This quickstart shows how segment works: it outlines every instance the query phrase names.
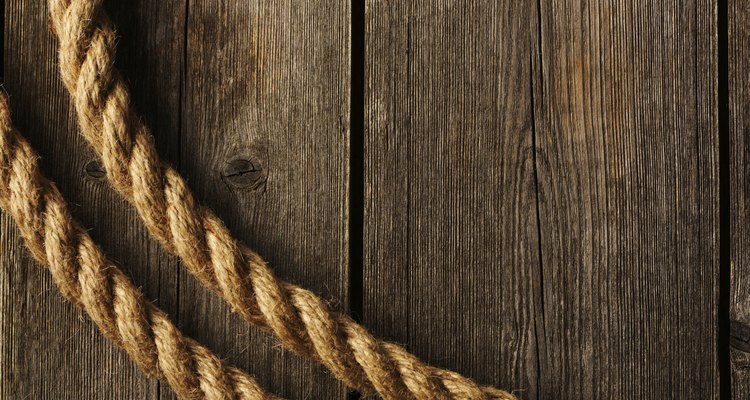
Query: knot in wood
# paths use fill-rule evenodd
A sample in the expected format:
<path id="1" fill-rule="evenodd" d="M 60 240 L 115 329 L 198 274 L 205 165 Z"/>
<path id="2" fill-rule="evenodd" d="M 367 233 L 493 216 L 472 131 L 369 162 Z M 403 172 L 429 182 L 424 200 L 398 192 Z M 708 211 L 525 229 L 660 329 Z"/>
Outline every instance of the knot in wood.
<path id="1" fill-rule="evenodd" d="M 259 158 L 252 156 L 242 156 L 233 159 L 228 162 L 221 173 L 221 177 L 223 181 L 232 186 L 238 188 L 247 188 L 251 190 L 256 190 L 262 188 L 265 184 L 267 175 Z"/>
<path id="2" fill-rule="evenodd" d="M 84 166 L 84 171 L 86 175 L 95 180 L 100 180 L 106 177 L 106 171 L 102 165 L 98 160 L 94 159 L 87 162 Z"/>
<path id="3" fill-rule="evenodd" d="M 730 346 L 735 349 L 748 353 L 750 353 L 750 326 L 742 322 L 735 320 L 730 320 Z"/>

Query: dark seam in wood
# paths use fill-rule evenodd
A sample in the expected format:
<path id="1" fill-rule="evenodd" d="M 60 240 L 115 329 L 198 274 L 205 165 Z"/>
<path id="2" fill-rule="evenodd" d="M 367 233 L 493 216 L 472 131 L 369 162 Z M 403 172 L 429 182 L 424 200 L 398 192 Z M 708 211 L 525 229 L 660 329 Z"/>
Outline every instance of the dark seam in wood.
<path id="1" fill-rule="evenodd" d="M 545 326 L 544 285 L 544 270 L 541 227 L 540 202 L 537 155 L 537 128 L 535 88 L 534 81 L 536 77 L 533 63 L 535 54 L 534 50 L 535 46 L 532 45 L 530 51 L 530 89 L 532 128 L 532 139 L 533 171 L 535 195 L 537 244 L 538 260 L 538 292 L 534 295 L 539 304 L 539 319 L 535 314 L 534 321 L 537 373 L 537 398 L 542 397 L 542 367 L 540 337 L 544 339 Z M 544 94 L 542 39 L 542 29 L 541 0 L 537 0 L 536 8 L 536 50 L 538 51 L 539 85 L 541 100 L 543 102 Z M 541 324 L 537 324 L 537 320 L 541 320 Z"/>
<path id="2" fill-rule="evenodd" d="M 184 131 L 184 112 L 185 102 L 184 102 L 188 56 L 188 44 L 189 22 L 190 0 L 185 0 L 182 52 L 182 62 L 180 66 L 180 72 L 178 89 L 177 110 L 178 114 L 177 119 L 178 128 L 176 141 L 175 158 L 173 161 L 175 164 L 175 168 L 179 169 L 182 157 L 182 135 Z M 175 293 L 174 304 L 175 310 L 173 318 L 174 322 L 178 327 L 181 326 L 180 297 L 181 292 L 180 277 L 181 273 L 178 272 L 175 281 Z M 169 397 L 170 390 L 162 390 L 162 385 L 159 381 L 157 384 L 157 398 L 161 400 L 163 396 L 162 392 Z"/>
<path id="3" fill-rule="evenodd" d="M 537 245 L 539 265 L 538 286 L 537 292 L 535 295 L 539 304 L 539 310 L 541 321 L 541 327 L 536 323 L 538 319 L 535 314 L 534 318 L 536 347 L 537 377 L 537 397 L 541 396 L 541 363 L 540 336 L 544 331 L 544 292 L 543 263 L 540 210 L 539 203 L 539 189 L 537 165 L 536 118 L 536 106 L 534 92 L 534 79 L 533 56 L 534 54 L 532 46 L 530 61 L 530 77 L 532 133 L 532 147 L 533 169 L 535 196 L 537 235 Z M 541 16 L 538 8 L 537 21 L 541 25 Z M 538 50 L 541 54 L 541 45 Z M 540 65 L 540 75 L 542 73 Z"/>
<path id="4" fill-rule="evenodd" d="M 365 74 L 365 7 L 364 0 L 351 0 L 350 31 L 351 29 L 350 54 L 351 73 L 350 82 L 350 117 L 349 126 L 350 130 L 349 195 L 349 267 L 348 307 L 353 320 L 361 322 L 364 310 L 363 295 L 364 254 L 363 250 L 364 240 L 364 159 L 364 155 Z M 348 400 L 360 400 L 361 394 L 355 391 L 350 391 L 347 395 Z"/>

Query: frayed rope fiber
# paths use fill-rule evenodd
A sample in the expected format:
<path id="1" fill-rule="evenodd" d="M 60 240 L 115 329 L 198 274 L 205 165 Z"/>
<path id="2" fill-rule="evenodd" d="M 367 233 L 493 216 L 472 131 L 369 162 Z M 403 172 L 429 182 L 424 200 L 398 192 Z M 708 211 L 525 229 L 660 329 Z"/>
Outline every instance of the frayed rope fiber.
<path id="1" fill-rule="evenodd" d="M 116 50 L 116 37 L 101 0 L 49 0 L 51 27 L 59 39 L 59 64 L 63 81 L 72 96 L 82 133 L 100 157 L 112 185 L 135 207 L 150 233 L 168 250 L 182 259 L 188 270 L 206 286 L 222 296 L 236 312 L 252 323 L 271 330 L 286 348 L 323 364 L 342 382 L 366 395 L 378 394 L 386 399 L 515 399 L 510 393 L 490 387 L 484 387 L 457 373 L 430 366 L 395 344 L 375 339 L 369 332 L 346 315 L 332 312 L 326 303 L 312 292 L 276 278 L 272 270 L 257 253 L 237 241 L 221 221 L 210 209 L 200 206 L 180 175 L 159 159 L 148 130 L 131 106 L 128 88 L 114 65 Z"/>
<path id="2" fill-rule="evenodd" d="M 228 366 L 201 344 L 183 335 L 161 310 L 143 298 L 142 294 L 116 264 L 107 258 L 85 230 L 72 216 L 65 201 L 56 186 L 41 174 L 37 155 L 30 145 L 12 125 L 8 103 L 4 94 L 0 94 L 0 205 L 15 221 L 28 249 L 36 260 L 49 268 L 54 282 L 66 299 L 85 310 L 106 337 L 123 349 L 144 372 L 167 382 L 181 399 L 278 399 L 264 391 L 254 379 L 238 369 Z"/>

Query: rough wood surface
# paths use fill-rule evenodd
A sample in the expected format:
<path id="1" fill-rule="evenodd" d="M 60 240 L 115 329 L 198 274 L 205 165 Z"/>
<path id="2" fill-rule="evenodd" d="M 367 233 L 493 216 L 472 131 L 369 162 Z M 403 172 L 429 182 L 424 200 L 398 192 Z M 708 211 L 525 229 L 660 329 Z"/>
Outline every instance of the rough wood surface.
<path id="1" fill-rule="evenodd" d="M 750 397 L 750 267 L 750 179 L 750 101 L 750 81 L 748 73 L 750 62 L 750 3 L 740 0 L 730 0 L 728 10 L 728 63 L 729 95 L 730 185 L 730 229 L 731 247 L 730 318 L 731 324 L 730 353 L 732 388 L 732 398 L 738 400 Z"/>
<path id="2" fill-rule="evenodd" d="M 718 397 L 717 328 L 719 260 L 717 68 L 717 20 L 715 0 L 672 3 L 618 1 L 574 3 L 541 0 L 538 57 L 534 59 L 534 89 L 543 287 L 543 327 L 540 331 L 540 398 L 675 398 L 706 399 Z"/>
<path id="3" fill-rule="evenodd" d="M 349 36 L 349 1 L 303 1 L 287 0 L 235 2 L 211 1 L 191 1 L 188 13 L 185 93 L 183 107 L 180 168 L 199 198 L 223 218 L 236 235 L 264 256 L 279 274 L 337 303 L 340 311 L 348 310 L 348 179 L 350 51 Z M 187 274 L 181 272 L 179 319 L 188 333 L 215 349 L 223 349 L 228 360 L 259 376 L 261 383 L 275 394 L 297 399 L 345 399 L 347 391 L 324 368 L 281 350 L 272 336 L 253 328 L 230 313 L 228 307 Z"/>
<path id="4" fill-rule="evenodd" d="M 118 63 L 133 89 L 136 106 L 152 129 L 162 155 L 181 170 L 201 199 L 224 218 L 237 235 L 262 253 L 283 276 L 319 292 L 347 311 L 348 247 L 347 241 L 349 106 L 349 2 L 249 2 L 228 6 L 222 1 L 197 2 L 140 0 L 120 4 L 106 3 L 120 34 Z M 203 342 L 221 357 L 257 376 L 260 382 L 275 393 L 293 398 L 346 398 L 346 390 L 321 368 L 279 349 L 275 340 L 232 315 L 221 299 L 208 293 L 148 236 L 134 212 L 111 190 L 97 161 L 77 133 L 76 122 L 58 75 L 55 38 L 48 31 L 46 2 L 5 1 L 4 78 L 18 125 L 42 155 L 46 173 L 58 183 L 79 217 L 112 257 L 122 262 L 134 281 L 174 319 L 185 333 Z M 12 222 L 3 214 L 0 229 L 0 321 L 1 325 L 0 391 L 3 399 L 151 399 L 175 397 L 167 387 L 143 376 L 126 357 L 103 339 L 91 324 L 59 296 L 46 273 L 27 257 Z"/>
<path id="5" fill-rule="evenodd" d="M 364 313 L 366 323 L 382 335 L 401 341 L 428 361 L 469 374 L 483 382 L 519 389 L 526 398 L 715 398 L 719 396 L 717 351 L 718 269 L 718 157 L 716 3 L 654 4 L 650 2 L 540 1 L 536 7 L 482 1 L 392 2 L 371 0 L 367 2 L 366 181 Z"/>
<path id="6" fill-rule="evenodd" d="M 366 20 L 365 137 L 364 322 L 378 334 L 405 344 L 410 350 L 431 363 L 456 370 L 483 383 L 518 390 L 523 397 L 537 398 L 536 316 L 540 314 L 538 299 L 539 266 L 531 91 L 532 21 L 526 4 L 515 2 L 457 1 L 424 2 L 367 1 Z"/>

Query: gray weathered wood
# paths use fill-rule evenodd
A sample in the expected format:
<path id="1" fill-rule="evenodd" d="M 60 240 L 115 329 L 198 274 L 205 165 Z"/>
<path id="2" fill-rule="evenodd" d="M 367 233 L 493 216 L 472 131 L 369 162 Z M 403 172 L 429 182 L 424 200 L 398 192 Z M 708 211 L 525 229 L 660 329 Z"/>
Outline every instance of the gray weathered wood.
<path id="1" fill-rule="evenodd" d="M 109 255 L 118 260 L 150 299 L 154 299 L 166 311 L 174 314 L 177 310 L 177 285 L 176 262 L 165 255 L 149 237 L 135 214 L 107 184 L 95 157 L 79 134 L 67 94 L 60 81 L 56 60 L 57 44 L 48 29 L 46 1 L 7 0 L 5 4 L 4 27 L 4 79 L 17 126 L 39 151 L 46 174 L 57 183 L 80 219 Z M 108 342 L 88 319 L 60 296 L 47 271 L 37 266 L 26 253 L 12 221 L 4 214 L 0 226 L 0 293 L 2 304 L 0 394 L 3 399 L 155 399 L 168 391 L 156 381 L 143 375 L 127 357 Z M 183 58 L 185 9 L 184 1 L 155 2 L 148 0 L 139 0 L 111 8 L 113 19 L 125 39 L 120 42 L 118 64 L 130 79 L 135 101 L 156 134 L 160 151 L 172 158 L 177 152 L 180 70 Z"/>
<path id="2" fill-rule="evenodd" d="M 255 1 L 229 2 L 214 0 L 189 2 L 187 33 L 187 60 L 183 100 L 180 168 L 201 200 L 216 211 L 239 238 L 261 253 L 279 274 L 336 302 L 339 310 L 346 311 L 348 302 L 348 221 L 350 41 L 350 1 Z M 186 332 L 217 350 L 231 362 L 258 376 L 260 381 L 274 393 L 292 398 L 329 399 L 346 397 L 346 389 L 321 367 L 280 349 L 275 339 L 231 315 L 227 306 L 190 277 L 181 272 L 179 319 Z"/>
<path id="3" fill-rule="evenodd" d="M 366 4 L 365 205 L 364 238 L 364 321 L 377 335 L 401 342 L 422 359 L 457 371 L 486 384 L 517 390 L 522 397 L 537 398 L 537 361 L 535 319 L 539 315 L 538 292 L 539 271 L 536 196 L 534 176 L 531 85 L 532 17 L 526 3 L 518 2 L 470 1 L 393 1 L 370 0 Z"/>
<path id="4" fill-rule="evenodd" d="M 717 5 L 715 1 L 690 1 L 678 3 L 617 1 L 566 2 L 544 0 L 540 2 L 539 44 L 534 61 L 534 85 L 537 168 L 543 280 L 543 314 L 540 329 L 540 398 L 580 399 L 663 398 L 702 399 L 718 398 L 717 326 L 719 261 L 717 70 Z"/>
<path id="5" fill-rule="evenodd" d="M 731 251 L 730 316 L 731 324 L 730 355 L 732 387 L 732 398 L 737 400 L 750 398 L 750 183 L 748 179 L 750 168 L 750 160 L 748 151 L 750 144 L 750 81 L 748 71 L 750 63 L 750 3 L 740 0 L 729 0 L 728 5 L 728 61 L 729 97 L 730 183 L 730 225 Z"/>

